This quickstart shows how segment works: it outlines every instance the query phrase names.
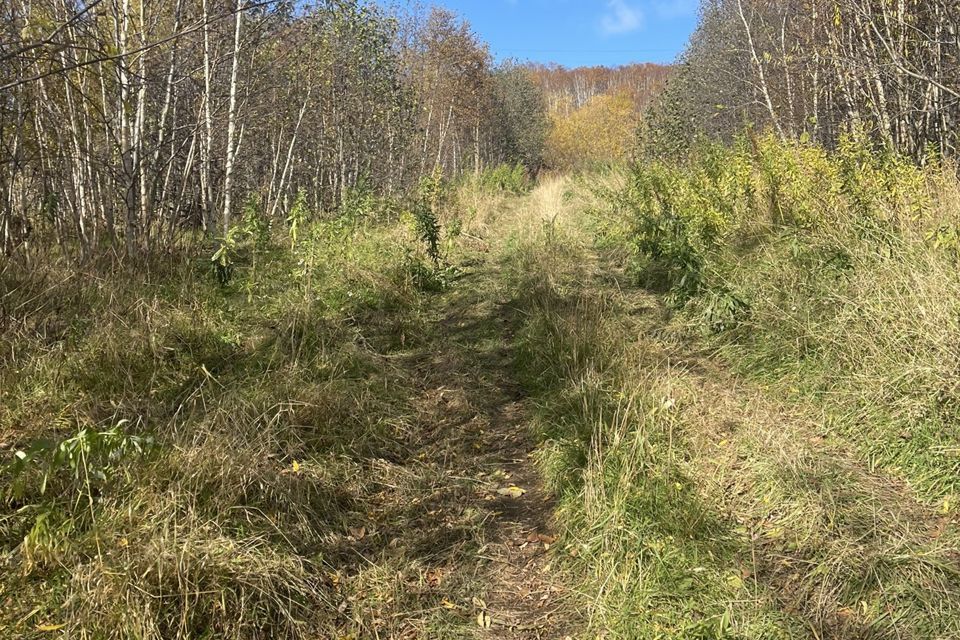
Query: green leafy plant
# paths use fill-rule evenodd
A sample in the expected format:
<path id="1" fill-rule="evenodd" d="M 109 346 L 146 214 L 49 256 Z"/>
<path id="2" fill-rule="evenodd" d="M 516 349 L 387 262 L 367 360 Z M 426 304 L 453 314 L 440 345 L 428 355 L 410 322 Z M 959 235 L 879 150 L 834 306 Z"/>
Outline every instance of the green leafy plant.
<path id="1" fill-rule="evenodd" d="M 378 206 L 378 199 L 368 180 L 362 179 L 355 185 L 344 190 L 340 204 L 339 211 L 340 217 L 348 221 L 353 222 L 371 217 L 376 213 Z"/>
<path id="2" fill-rule="evenodd" d="M 240 232 L 253 243 L 255 250 L 261 250 L 269 244 L 271 231 L 270 222 L 263 213 L 259 194 L 251 193 L 247 198 L 243 206 Z"/>
<path id="3" fill-rule="evenodd" d="M 438 171 L 433 174 L 422 178 L 418 187 L 418 198 L 412 212 L 415 220 L 417 233 L 424 244 L 428 256 L 436 268 L 441 268 L 441 260 L 440 245 L 442 228 L 439 222 L 439 213 L 445 194 L 445 187 L 442 176 Z"/>
<path id="4" fill-rule="evenodd" d="M 230 229 L 227 233 L 220 241 L 210 260 L 216 278 L 219 284 L 223 287 L 229 285 L 233 277 L 235 268 L 237 245 L 237 237 L 240 232 L 238 226 Z"/>
<path id="5" fill-rule="evenodd" d="M 39 470 L 39 495 L 45 495 L 52 479 L 64 475 L 90 489 L 92 482 L 106 482 L 114 469 L 125 459 L 145 454 L 153 444 L 152 437 L 134 435 L 124 431 L 131 421 L 124 419 L 104 431 L 84 426 L 74 436 L 58 441 L 38 440 L 25 450 L 18 450 L 8 469 L 15 482 L 10 487 L 23 490 L 22 480 L 30 475 L 31 470 Z"/>
<path id="6" fill-rule="evenodd" d="M 955 260 L 960 260 L 960 227 L 954 226 L 942 225 L 927 235 L 927 241 L 933 244 L 933 246 L 945 252 Z"/>
<path id="7" fill-rule="evenodd" d="M 479 176 L 478 181 L 483 188 L 493 191 L 505 192 L 519 195 L 528 192 L 533 185 L 523 164 L 519 163 L 510 164 L 504 163 L 483 171 Z"/>
<path id="8" fill-rule="evenodd" d="M 731 329 L 739 325 L 749 315 L 750 309 L 749 303 L 734 292 L 725 287 L 718 286 L 710 289 L 703 295 L 699 305 L 700 313 L 700 325 L 707 331 L 711 333 L 720 333 Z"/>
<path id="9" fill-rule="evenodd" d="M 291 244 L 291 249 L 295 248 L 299 239 L 301 230 L 310 218 L 310 210 L 308 205 L 305 191 L 301 188 L 297 193 L 286 220 Z"/>

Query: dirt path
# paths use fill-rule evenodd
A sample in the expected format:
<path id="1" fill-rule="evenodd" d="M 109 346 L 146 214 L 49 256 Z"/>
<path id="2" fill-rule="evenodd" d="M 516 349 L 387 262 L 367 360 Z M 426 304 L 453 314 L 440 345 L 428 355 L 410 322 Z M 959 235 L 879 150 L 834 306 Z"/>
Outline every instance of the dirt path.
<path id="1" fill-rule="evenodd" d="M 447 436 L 458 440 L 461 430 L 478 429 L 477 455 L 469 469 L 479 480 L 475 507 L 485 512 L 486 537 L 472 559 L 478 580 L 486 592 L 475 601 L 477 627 L 482 637 L 528 639 L 565 638 L 572 617 L 564 598 L 565 589 L 550 571 L 549 546 L 555 542 L 551 519 L 554 501 L 545 489 L 534 461 L 536 445 L 530 428 L 525 396 L 511 376 L 512 310 L 496 299 L 491 274 L 482 269 L 462 281 L 439 322 L 433 361 L 421 369 L 423 377 L 428 416 L 448 424 Z"/>
<path id="2" fill-rule="evenodd" d="M 646 506 L 626 524 L 652 536 L 651 548 L 670 556 L 669 568 L 654 557 L 627 578 L 631 601 L 590 604 L 595 627 L 607 624 L 621 637 L 643 637 L 664 625 L 702 630 L 719 603 L 728 612 L 716 618 L 743 632 L 743 637 L 796 637 L 848 639 L 960 637 L 956 613 L 960 599 L 960 536 L 957 519 L 921 503 L 895 471 L 876 468 L 813 407 L 794 406 L 774 390 L 740 376 L 705 348 L 709 343 L 674 326 L 661 299 L 637 288 L 616 264 L 595 247 L 580 252 L 552 251 L 544 240 L 542 255 L 538 243 L 513 267 L 537 269 L 565 284 L 550 310 L 565 320 L 555 326 L 575 334 L 597 319 L 604 326 L 583 338 L 614 341 L 616 361 L 604 365 L 627 394 L 643 390 L 659 412 L 669 399 L 670 457 L 680 479 L 663 490 L 669 510 L 646 504 L 641 477 L 622 494 Z M 398 455 L 374 466 L 359 500 L 372 519 L 354 553 L 354 575 L 400 575 L 377 597 L 386 604 L 350 601 L 341 608 L 366 620 L 359 626 L 376 638 L 488 638 L 526 640 L 589 637 L 579 587 L 557 572 L 555 502 L 544 486 L 534 457 L 539 446 L 530 421 L 536 408 L 517 381 L 515 333 L 529 317 L 506 301 L 525 292 L 510 290 L 493 253 L 472 253 L 467 271 L 447 292 L 428 297 L 420 314 L 427 322 L 402 353 L 387 356 L 407 394 Z M 556 186 L 530 196 L 551 226 L 561 206 L 563 190 Z M 613 553 L 649 550 L 628 540 Z M 568 526 L 562 544 L 582 544 Z M 610 618 L 596 613 L 602 605 L 614 610 Z M 678 583 L 688 592 L 674 600 Z M 646 621 L 633 622 L 640 606 Z"/>
<path id="3" fill-rule="evenodd" d="M 714 568 L 736 592 L 735 608 L 765 610 L 759 619 L 787 624 L 799 638 L 918 638 L 956 631 L 949 615 L 938 613 L 936 600 L 953 601 L 960 592 L 956 526 L 920 502 L 897 476 L 872 467 L 811 411 L 788 405 L 775 394 L 736 375 L 695 338 L 676 332 L 660 299 L 635 287 L 606 257 L 589 252 L 575 258 L 584 278 L 570 280 L 571 296 L 590 290 L 589 300 L 606 301 L 590 313 L 605 315 L 612 339 L 622 340 L 624 362 L 635 362 L 638 384 L 669 390 L 677 409 L 683 475 L 690 479 L 703 513 L 716 517 L 728 557 L 714 559 Z M 383 464 L 382 475 L 367 484 L 384 488 L 364 501 L 375 516 L 369 529 L 376 534 L 359 546 L 364 563 L 389 571 L 383 554 L 398 556 L 402 578 L 389 609 L 395 620 L 378 628 L 375 614 L 370 626 L 380 638 L 488 638 L 526 640 L 577 638 L 589 626 L 567 579 L 556 571 L 554 501 L 543 484 L 535 459 L 538 444 L 531 423 L 532 403 L 516 380 L 514 333 L 524 318 L 507 300 L 524 292 L 508 291 L 494 258 L 480 250 L 467 271 L 446 293 L 428 297 L 421 314 L 427 319 L 422 335 L 411 336 L 414 346 L 390 361 L 411 391 L 404 455 Z M 676 538 L 677 552 L 696 555 L 695 531 L 690 542 Z"/>
<path id="4" fill-rule="evenodd" d="M 512 375 L 512 335 L 514 318 L 510 308 L 497 301 L 496 274 L 482 263 L 463 276 L 451 290 L 430 300 L 428 328 L 417 349 L 395 364 L 405 375 L 414 377 L 417 394 L 410 403 L 414 409 L 407 460 L 392 463 L 377 484 L 392 487 L 369 501 L 378 516 L 370 526 L 380 540 L 392 539 L 406 566 L 424 567 L 416 585 L 404 585 L 418 596 L 417 603 L 437 601 L 458 623 L 437 631 L 411 611 L 405 623 L 387 626 L 383 638 L 470 637 L 528 640 L 573 638 L 578 614 L 569 605 L 566 588 L 552 571 L 550 547 L 555 541 L 551 519 L 554 501 L 544 487 L 533 457 L 537 446 L 530 427 L 526 398 Z M 411 487 L 399 485 L 398 470 L 417 477 L 419 497 L 411 499 Z M 368 563 L 377 563 L 381 547 L 370 546 L 363 555 Z"/>

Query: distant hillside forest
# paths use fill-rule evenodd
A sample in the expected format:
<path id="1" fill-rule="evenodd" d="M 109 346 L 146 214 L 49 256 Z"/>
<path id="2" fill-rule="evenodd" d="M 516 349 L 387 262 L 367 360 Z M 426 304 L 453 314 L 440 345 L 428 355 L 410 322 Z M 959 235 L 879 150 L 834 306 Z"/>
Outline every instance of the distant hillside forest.
<path id="1" fill-rule="evenodd" d="M 625 95 L 632 99 L 639 110 L 643 110 L 659 95 L 672 71 L 672 66 L 647 63 L 613 67 L 595 66 L 570 69 L 559 65 L 530 64 L 526 65 L 545 92 L 549 111 L 567 116 L 586 105 L 595 98 L 606 95 Z"/>

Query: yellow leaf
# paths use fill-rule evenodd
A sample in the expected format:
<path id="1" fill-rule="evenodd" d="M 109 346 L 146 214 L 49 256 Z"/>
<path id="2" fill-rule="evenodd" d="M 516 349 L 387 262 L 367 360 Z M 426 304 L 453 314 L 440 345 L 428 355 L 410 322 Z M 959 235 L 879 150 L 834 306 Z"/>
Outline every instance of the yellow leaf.
<path id="1" fill-rule="evenodd" d="M 516 486 L 512 486 L 506 487 L 496 490 L 499 495 L 506 496 L 514 498 L 519 498 L 523 496 L 527 491 L 526 490 Z"/>
<path id="2" fill-rule="evenodd" d="M 736 589 L 740 589 L 744 587 L 744 582 L 741 576 L 736 574 L 730 574 L 727 578 L 727 582 L 732 588 Z"/>
<path id="3" fill-rule="evenodd" d="M 52 624 L 41 624 L 37 625 L 36 630 L 43 632 L 50 632 L 57 631 L 65 627 L 67 625 L 64 623 L 56 625 Z"/>
<path id="4" fill-rule="evenodd" d="M 477 617 L 477 623 L 481 628 L 488 629 L 492 626 L 492 619 L 487 611 L 481 611 Z"/>
<path id="5" fill-rule="evenodd" d="M 302 467 L 300 462 L 294 460 L 292 464 L 292 466 L 293 472 L 298 473 L 300 472 Z"/>
<path id="6" fill-rule="evenodd" d="M 450 610 L 454 610 L 458 608 L 456 604 L 448 600 L 444 599 L 441 601 L 441 605 L 446 609 Z"/>

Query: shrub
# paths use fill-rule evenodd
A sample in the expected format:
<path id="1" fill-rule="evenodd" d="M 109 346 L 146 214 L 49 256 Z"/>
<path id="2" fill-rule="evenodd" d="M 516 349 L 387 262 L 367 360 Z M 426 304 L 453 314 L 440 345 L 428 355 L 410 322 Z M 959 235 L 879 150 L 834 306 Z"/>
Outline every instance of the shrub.
<path id="1" fill-rule="evenodd" d="M 638 121 L 634 101 L 626 94 L 596 96 L 585 105 L 568 116 L 555 115 L 552 129 L 547 139 L 545 155 L 548 166 L 560 169 L 581 169 L 621 162 L 627 158 L 634 140 Z"/>
<path id="2" fill-rule="evenodd" d="M 850 233 L 889 254 L 899 229 L 920 217 L 928 202 L 923 173 L 903 159 L 887 154 L 874 154 L 860 139 L 848 136 L 834 154 L 805 141 L 783 142 L 772 136 L 750 136 L 731 146 L 705 144 L 692 153 L 685 164 L 669 164 L 655 161 L 634 166 L 628 186 L 609 198 L 633 240 L 635 257 L 632 267 L 645 285 L 666 290 L 674 307 L 682 307 L 694 298 L 707 293 L 722 297 L 739 288 L 730 281 L 729 269 L 771 235 L 785 239 L 800 237 L 804 250 L 792 257 L 801 261 L 812 245 L 823 246 L 824 234 Z M 819 265 L 832 269 L 847 262 L 841 252 L 827 251 Z M 735 306 L 745 308 L 750 302 L 742 299 Z"/>
<path id="3" fill-rule="evenodd" d="M 526 169 L 521 163 L 501 164 L 483 171 L 478 177 L 478 181 L 483 188 L 492 191 L 509 193 L 518 195 L 529 191 L 532 185 Z"/>
<path id="4" fill-rule="evenodd" d="M 727 147 L 703 146 L 678 165 L 655 162 L 635 167 L 627 187 L 608 196 L 609 212 L 601 228 L 609 237 L 626 238 L 632 248 L 630 263 L 643 284 L 662 287 L 683 324 L 716 335 L 716 345 L 747 373 L 783 381 L 790 393 L 811 394 L 826 405 L 836 424 L 870 460 L 902 470 L 926 496 L 941 499 L 959 491 L 956 460 L 943 453 L 956 448 L 956 362 L 960 361 L 960 286 L 956 278 L 956 177 L 936 162 L 922 168 L 889 152 L 878 152 L 857 136 L 846 136 L 833 152 L 803 141 L 785 142 L 770 136 L 752 136 Z"/>

